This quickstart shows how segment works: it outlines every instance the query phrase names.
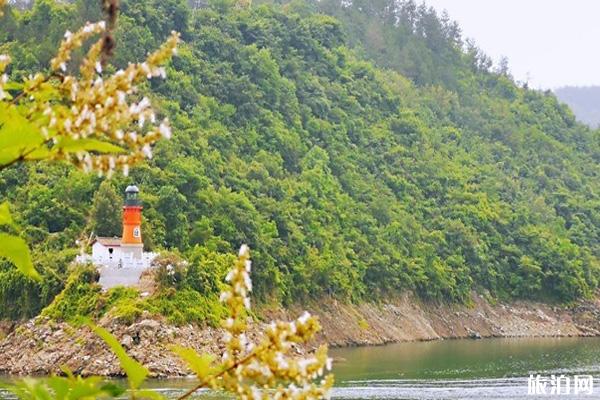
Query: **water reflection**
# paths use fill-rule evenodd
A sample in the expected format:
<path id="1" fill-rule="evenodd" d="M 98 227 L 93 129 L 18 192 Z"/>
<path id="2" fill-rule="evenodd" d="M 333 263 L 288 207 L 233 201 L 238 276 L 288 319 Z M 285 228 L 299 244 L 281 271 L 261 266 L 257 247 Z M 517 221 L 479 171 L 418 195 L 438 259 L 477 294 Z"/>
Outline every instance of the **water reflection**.
<path id="1" fill-rule="evenodd" d="M 336 377 L 339 382 L 351 379 L 387 379 L 408 378 L 412 379 L 479 378 L 524 377 L 531 372 L 563 371 L 572 373 L 597 370 L 600 359 L 600 338 L 539 338 L 537 339 L 495 339 L 474 341 L 470 340 L 454 340 L 414 343 L 408 343 L 366 348 L 334 349 L 329 353 L 334 357 Z"/>

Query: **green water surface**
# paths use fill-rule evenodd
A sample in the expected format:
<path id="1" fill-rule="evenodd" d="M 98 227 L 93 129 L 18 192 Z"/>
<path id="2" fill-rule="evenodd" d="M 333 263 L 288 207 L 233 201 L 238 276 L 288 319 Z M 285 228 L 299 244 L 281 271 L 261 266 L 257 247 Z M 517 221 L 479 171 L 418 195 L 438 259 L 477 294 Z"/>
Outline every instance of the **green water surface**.
<path id="1" fill-rule="evenodd" d="M 376 347 L 334 349 L 329 352 L 334 359 L 334 371 L 336 378 L 336 387 L 333 392 L 333 398 L 342 399 L 446 400 L 473 399 L 523 400 L 536 399 L 600 399 L 600 338 L 539 338 L 526 339 L 449 340 L 398 344 Z M 590 374 L 594 376 L 596 387 L 593 395 L 531 396 L 527 393 L 527 380 L 531 373 L 548 377 L 552 374 L 570 376 Z M 193 380 L 187 379 L 149 381 L 148 386 L 171 398 L 175 398 L 186 389 L 193 386 Z M 223 398 L 220 394 L 203 392 L 196 398 Z"/>
<path id="2" fill-rule="evenodd" d="M 331 354 L 335 359 L 336 389 L 333 397 L 347 399 L 408 399 L 431 400 L 484 399 L 522 400 L 529 399 L 600 399 L 600 338 L 521 338 L 517 339 L 457 340 L 397 344 L 379 347 L 340 349 L 331 350 Z M 577 375 L 593 375 L 597 386 L 592 395 L 547 395 L 533 396 L 528 394 L 528 379 L 531 374 L 550 378 L 551 374 L 568 376 L 572 379 Z"/>

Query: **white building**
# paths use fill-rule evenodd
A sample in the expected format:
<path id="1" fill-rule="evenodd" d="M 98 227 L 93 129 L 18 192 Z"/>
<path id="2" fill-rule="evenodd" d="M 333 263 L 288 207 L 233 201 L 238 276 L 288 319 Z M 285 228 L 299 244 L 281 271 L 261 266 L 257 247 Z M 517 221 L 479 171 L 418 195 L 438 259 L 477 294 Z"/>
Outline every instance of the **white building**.
<path id="1" fill-rule="evenodd" d="M 92 248 L 92 255 L 91 260 L 94 264 L 106 266 L 118 267 L 120 263 L 122 267 L 121 238 L 113 237 L 115 238 L 98 237 L 93 241 Z"/>
<path id="2" fill-rule="evenodd" d="M 140 268 L 144 269 L 149 268 L 157 253 L 139 251 L 139 248 L 121 244 L 121 238 L 117 237 L 110 238 L 106 237 L 98 237 L 92 241 L 92 255 L 86 254 L 77 257 L 77 262 L 83 263 L 90 262 L 99 267 L 118 268 Z"/>
<path id="3" fill-rule="evenodd" d="M 121 238 L 117 237 L 110 238 L 106 237 L 97 237 L 92 243 L 92 253 L 90 261 L 94 264 L 100 266 L 119 268 L 148 268 L 157 254 L 148 252 L 143 252 L 141 248 L 137 247 L 129 246 L 122 244 Z"/>

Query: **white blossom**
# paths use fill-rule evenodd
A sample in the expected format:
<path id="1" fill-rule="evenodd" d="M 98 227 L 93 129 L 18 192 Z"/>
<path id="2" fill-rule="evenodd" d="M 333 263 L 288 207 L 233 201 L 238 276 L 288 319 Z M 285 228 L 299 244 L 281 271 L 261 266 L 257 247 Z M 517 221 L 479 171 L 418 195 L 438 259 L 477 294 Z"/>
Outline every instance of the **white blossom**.
<path id="1" fill-rule="evenodd" d="M 239 256 L 247 256 L 249 253 L 249 247 L 245 244 L 243 244 L 240 248 L 239 252 Z"/>
<path id="2" fill-rule="evenodd" d="M 160 124 L 159 129 L 159 131 L 162 137 L 166 139 L 170 139 L 171 137 L 171 130 L 168 124 L 168 120 L 166 119 Z"/>

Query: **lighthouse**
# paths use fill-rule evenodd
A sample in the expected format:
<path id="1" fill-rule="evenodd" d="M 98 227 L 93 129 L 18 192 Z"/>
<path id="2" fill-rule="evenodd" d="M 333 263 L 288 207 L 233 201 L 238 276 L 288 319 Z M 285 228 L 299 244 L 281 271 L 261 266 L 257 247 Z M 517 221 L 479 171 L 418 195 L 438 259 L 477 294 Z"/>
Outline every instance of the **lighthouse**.
<path id="1" fill-rule="evenodd" d="M 121 248 L 124 259 L 142 259 L 143 255 L 143 246 L 141 230 L 142 214 L 143 207 L 139 198 L 139 190 L 137 186 L 131 185 L 125 189 L 125 203 L 123 207 L 123 231 L 121 241 Z"/>
<path id="2" fill-rule="evenodd" d="M 92 254 L 81 254 L 75 259 L 79 264 L 92 263 L 97 267 L 100 274 L 99 283 L 105 290 L 116 286 L 138 286 L 142 272 L 150 267 L 157 254 L 152 252 L 144 252 L 141 229 L 143 207 L 139 198 L 139 190 L 137 186 L 131 185 L 126 188 L 122 219 L 123 229 L 122 237 L 96 237 L 92 243 Z"/>

